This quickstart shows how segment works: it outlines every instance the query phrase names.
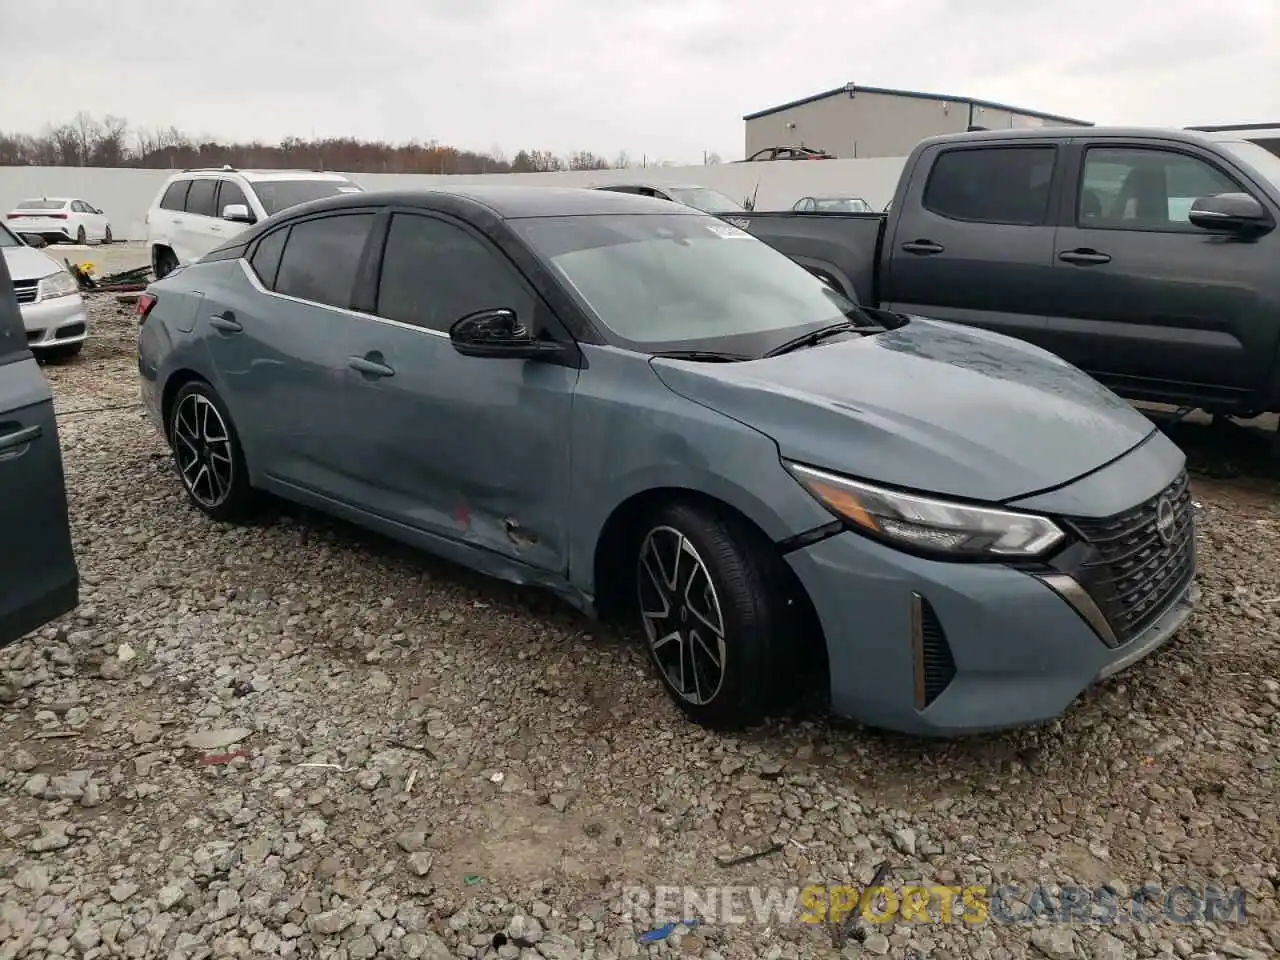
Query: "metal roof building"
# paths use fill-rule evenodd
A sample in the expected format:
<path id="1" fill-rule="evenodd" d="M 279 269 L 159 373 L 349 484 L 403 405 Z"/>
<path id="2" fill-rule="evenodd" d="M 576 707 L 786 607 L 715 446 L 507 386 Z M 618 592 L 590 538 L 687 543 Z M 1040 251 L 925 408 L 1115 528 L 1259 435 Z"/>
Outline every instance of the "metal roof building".
<path id="1" fill-rule="evenodd" d="M 748 158 L 761 149 L 782 145 L 800 145 L 824 150 L 840 158 L 904 157 L 925 137 L 949 133 L 961 133 L 974 126 L 990 129 L 1021 129 L 1048 126 L 1091 126 L 1091 122 L 966 97 L 862 86 L 850 84 L 745 116 L 745 154 Z"/>

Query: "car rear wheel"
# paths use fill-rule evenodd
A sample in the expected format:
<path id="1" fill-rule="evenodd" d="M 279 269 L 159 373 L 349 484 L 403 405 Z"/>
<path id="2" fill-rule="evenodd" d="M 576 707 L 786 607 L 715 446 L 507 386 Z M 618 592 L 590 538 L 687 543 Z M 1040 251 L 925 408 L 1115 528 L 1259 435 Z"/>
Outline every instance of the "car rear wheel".
<path id="1" fill-rule="evenodd" d="M 693 721 L 713 729 L 738 729 L 758 722 L 781 701 L 786 685 L 778 681 L 781 651 L 790 649 L 791 616 L 777 585 L 782 579 L 773 568 L 777 561 L 745 524 L 701 506 L 677 503 L 658 508 L 643 526 L 636 555 L 636 583 L 640 618 L 652 662 L 671 698 Z"/>
<path id="2" fill-rule="evenodd" d="M 170 249 L 166 248 L 160 248 L 155 252 L 154 259 L 154 270 L 157 280 L 162 279 L 178 267 L 178 262 L 176 257 Z"/>
<path id="3" fill-rule="evenodd" d="M 182 386 L 171 404 L 166 432 L 181 481 L 190 499 L 196 507 L 213 519 L 227 521 L 248 519 L 257 503 L 256 492 L 251 488 L 239 438 L 225 406 L 212 387 L 202 381 L 192 381 Z"/>
<path id="4" fill-rule="evenodd" d="M 85 245 L 86 241 L 86 232 L 84 227 L 80 226 L 77 230 L 76 239 L 76 243 L 80 245 Z"/>

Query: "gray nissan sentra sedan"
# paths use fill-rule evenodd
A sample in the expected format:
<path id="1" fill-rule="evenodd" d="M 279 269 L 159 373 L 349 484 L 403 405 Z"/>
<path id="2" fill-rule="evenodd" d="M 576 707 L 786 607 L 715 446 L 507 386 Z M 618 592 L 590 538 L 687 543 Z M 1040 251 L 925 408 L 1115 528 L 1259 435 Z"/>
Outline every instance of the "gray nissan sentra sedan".
<path id="1" fill-rule="evenodd" d="M 951 734 L 1035 723 L 1059 715 L 1084 688 L 1145 656 L 1175 633 L 1193 606 L 1194 519 L 1182 453 L 1145 418 L 1086 375 L 1035 346 L 979 330 L 857 307 L 765 243 L 712 216 L 660 200 L 594 190 L 492 186 L 449 191 L 350 195 L 309 203 L 263 221 L 196 263 L 152 285 L 138 303 L 142 397 L 168 442 L 191 502 L 215 520 L 244 518 L 264 492 L 313 506 L 499 578 L 548 587 L 587 612 L 627 618 L 642 627 L 659 678 L 689 718 L 719 729 L 751 724 L 778 707 L 814 666 L 824 671 L 836 712 L 898 731 Z"/>

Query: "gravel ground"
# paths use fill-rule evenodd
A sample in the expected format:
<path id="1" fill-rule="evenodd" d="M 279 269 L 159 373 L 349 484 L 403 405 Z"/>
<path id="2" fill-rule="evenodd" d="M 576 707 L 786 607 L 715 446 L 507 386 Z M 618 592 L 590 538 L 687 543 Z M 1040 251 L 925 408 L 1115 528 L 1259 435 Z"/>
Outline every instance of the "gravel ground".
<path id="1" fill-rule="evenodd" d="M 1222 443 L 1241 478 L 1194 480 L 1201 524 L 1203 605 L 1175 644 L 1086 696 L 1061 720 L 1034 731 L 934 743 L 853 728 L 810 708 L 742 737 L 713 736 L 681 720 L 662 694 L 634 640 L 599 628 L 546 596 L 488 581 L 327 519 L 288 506 L 253 529 L 214 524 L 186 505 L 162 444 L 136 405 L 132 316 L 108 295 L 93 296 L 91 341 L 78 361 L 46 369 L 56 390 L 83 588 L 78 611 L 0 654 L 0 958 L 56 956 L 421 958 L 808 957 L 1017 958 L 1265 957 L 1280 947 L 1277 880 L 1280 713 L 1280 516 L 1275 485 L 1250 471 L 1253 437 L 1198 429 L 1178 435 L 1201 463 Z M 640 940 L 653 918 L 626 914 L 623 886 L 864 884 L 885 860 L 891 884 L 1110 885 L 1123 895 L 1141 884 L 1242 886 L 1248 894 L 1246 923 L 857 924 L 840 950 L 822 925 L 707 922 L 651 945 Z M 751 862 L 722 868 L 716 858 L 781 847 Z"/>

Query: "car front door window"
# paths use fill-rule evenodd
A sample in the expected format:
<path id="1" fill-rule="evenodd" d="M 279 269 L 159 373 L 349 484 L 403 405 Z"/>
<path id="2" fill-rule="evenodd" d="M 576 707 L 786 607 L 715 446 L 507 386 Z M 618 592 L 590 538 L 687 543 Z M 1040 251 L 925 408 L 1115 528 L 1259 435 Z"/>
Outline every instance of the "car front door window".
<path id="1" fill-rule="evenodd" d="M 1231 178 L 1202 159 L 1178 152 L 1157 149 L 1125 147 L 1091 147 L 1086 151 L 1077 211 L 1077 226 L 1090 228 L 1171 232 L 1194 232 L 1198 229 L 1188 221 L 1192 204 L 1201 197 L 1225 193 L 1243 192 L 1243 188 Z"/>

